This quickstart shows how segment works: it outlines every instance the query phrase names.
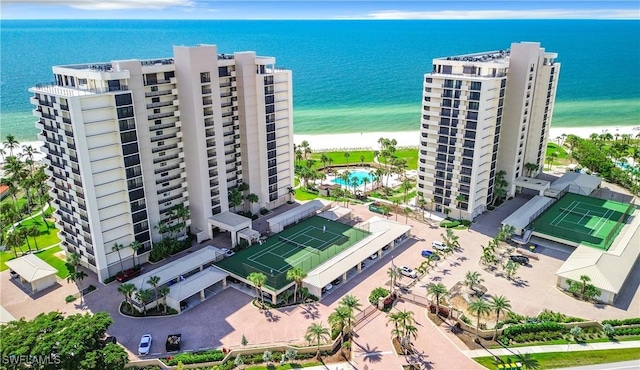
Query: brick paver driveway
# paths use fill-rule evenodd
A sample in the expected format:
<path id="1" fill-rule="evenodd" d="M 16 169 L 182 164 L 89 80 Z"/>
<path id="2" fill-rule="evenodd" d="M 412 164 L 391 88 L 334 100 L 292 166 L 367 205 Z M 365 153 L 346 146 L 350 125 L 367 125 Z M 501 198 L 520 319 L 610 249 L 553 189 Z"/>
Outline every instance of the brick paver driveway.
<path id="1" fill-rule="evenodd" d="M 95 282 L 92 274 L 82 284 L 95 284 L 99 289 L 86 297 L 83 305 L 76 302 L 65 305 L 64 297 L 74 291 L 74 286 L 63 281 L 58 288 L 34 298 L 27 296 L 10 282 L 6 271 L 1 274 L 1 304 L 14 316 L 30 319 L 42 311 L 59 310 L 66 313 L 108 311 L 115 320 L 110 332 L 132 353 L 136 351 L 139 337 L 147 332 L 153 335 L 152 356 L 164 355 L 164 342 L 167 334 L 182 333 L 185 350 L 216 347 L 239 347 L 243 334 L 251 346 L 276 342 L 301 342 L 307 327 L 313 322 L 322 321 L 326 326 L 327 318 L 343 295 L 353 294 L 364 304 L 368 304 L 367 298 L 372 289 L 387 284 L 386 271 L 391 264 L 417 267 L 423 259 L 420 254 L 421 249 L 430 249 L 431 240 L 439 240 L 443 229 L 399 216 L 396 221 L 411 224 L 414 237 L 375 261 L 369 261 L 363 272 L 337 287 L 319 303 L 284 309 L 261 312 L 250 304 L 251 297 L 247 294 L 230 287 L 217 295 L 177 316 L 161 318 L 130 318 L 121 316 L 117 310 L 122 297 L 117 291 L 117 283 L 106 285 Z M 511 211 L 528 199 L 516 198 L 494 211 L 481 216 L 469 231 L 455 231 L 460 238 L 461 250 L 449 256 L 412 288 L 411 293 L 426 296 L 426 284 L 438 281 L 450 288 L 463 278 L 467 271 L 480 271 L 489 295 L 504 295 L 511 300 L 514 311 L 526 315 L 534 315 L 544 308 L 590 319 L 639 317 L 640 297 L 637 286 L 640 281 L 640 269 L 636 268 L 628 281 L 617 306 L 597 306 L 570 298 L 555 288 L 555 272 L 569 255 L 544 246 L 538 249 L 540 260 L 532 260 L 531 266 L 519 268 L 514 282 L 482 271 L 478 264 L 482 246 L 497 233 L 500 221 Z M 442 369 L 477 368 L 475 364 L 459 352 L 465 347 L 455 336 L 437 328 L 426 318 L 424 308 L 400 301 L 395 308 L 414 311 L 419 331 L 415 346 L 422 353 L 421 360 L 426 368 Z M 384 369 L 397 368 L 406 362 L 394 353 L 391 344 L 391 326 L 386 326 L 387 318 L 382 312 L 359 327 L 353 348 L 355 366 L 360 369 Z M 365 220 L 375 215 L 364 206 L 351 206 L 355 216 Z M 400 283 L 409 283 L 406 277 Z M 144 266 L 150 270 L 154 266 Z"/>

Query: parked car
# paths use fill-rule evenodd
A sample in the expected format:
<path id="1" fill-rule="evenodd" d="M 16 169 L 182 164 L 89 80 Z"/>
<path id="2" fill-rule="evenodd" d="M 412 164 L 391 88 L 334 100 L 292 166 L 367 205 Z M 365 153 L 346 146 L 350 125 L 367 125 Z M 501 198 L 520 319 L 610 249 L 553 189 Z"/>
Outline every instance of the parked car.
<path id="1" fill-rule="evenodd" d="M 332 283 L 327 284 L 323 289 L 322 287 L 322 292 L 327 292 L 333 289 L 333 287 Z"/>
<path id="2" fill-rule="evenodd" d="M 379 257 L 378 256 L 378 255 L 379 254 L 376 253 L 372 254 L 369 258 L 370 260 L 374 260 Z"/>
<path id="3" fill-rule="evenodd" d="M 416 271 L 408 267 L 404 266 L 400 266 L 399 269 L 401 274 L 408 277 L 412 278 L 416 278 L 417 276 L 417 275 Z"/>
<path id="4" fill-rule="evenodd" d="M 152 342 L 152 337 L 150 334 L 146 334 L 141 337 L 138 350 L 139 355 L 147 355 L 149 354 Z"/>
<path id="5" fill-rule="evenodd" d="M 128 269 L 123 272 L 119 274 L 118 274 L 116 278 L 118 282 L 125 282 L 132 279 L 137 276 L 140 275 L 141 269 Z"/>
<path id="6" fill-rule="evenodd" d="M 235 253 L 234 251 L 227 248 L 220 248 L 220 249 L 224 254 L 225 257 L 230 257 L 234 255 Z"/>
<path id="7" fill-rule="evenodd" d="M 422 257 L 429 258 L 433 260 L 439 260 L 440 258 L 440 256 L 432 251 L 428 250 L 423 250 L 421 253 Z"/>
<path id="8" fill-rule="evenodd" d="M 525 256 L 519 255 L 512 255 L 509 257 L 511 261 L 518 263 L 522 265 L 526 265 L 529 264 L 529 258 Z"/>
<path id="9" fill-rule="evenodd" d="M 10 271 L 10 277 L 13 278 L 17 278 L 18 276 L 18 275 L 15 271 L 11 270 Z"/>
<path id="10" fill-rule="evenodd" d="M 335 286 L 339 285 L 342 281 L 342 279 L 340 278 L 338 278 L 334 280 L 330 283 L 334 286 Z"/>
<path id="11" fill-rule="evenodd" d="M 165 348 L 167 352 L 176 351 L 180 351 L 181 338 L 181 334 L 169 334 L 167 338 L 165 345 Z"/>
<path id="12" fill-rule="evenodd" d="M 447 248 L 445 244 L 443 242 L 439 241 L 432 241 L 432 247 L 438 250 L 445 251 L 443 250 L 447 250 Z"/>

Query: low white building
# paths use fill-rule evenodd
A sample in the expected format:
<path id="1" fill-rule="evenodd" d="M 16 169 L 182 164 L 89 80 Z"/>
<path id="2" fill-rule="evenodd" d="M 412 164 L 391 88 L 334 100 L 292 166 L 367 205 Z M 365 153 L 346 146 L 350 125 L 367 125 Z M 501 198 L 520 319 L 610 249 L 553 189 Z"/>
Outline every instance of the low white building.
<path id="1" fill-rule="evenodd" d="M 7 266 L 18 275 L 18 278 L 23 285 L 30 285 L 31 290 L 34 294 L 52 286 L 57 283 L 57 270 L 43 260 L 32 254 L 28 254 L 23 256 L 6 262 Z"/>

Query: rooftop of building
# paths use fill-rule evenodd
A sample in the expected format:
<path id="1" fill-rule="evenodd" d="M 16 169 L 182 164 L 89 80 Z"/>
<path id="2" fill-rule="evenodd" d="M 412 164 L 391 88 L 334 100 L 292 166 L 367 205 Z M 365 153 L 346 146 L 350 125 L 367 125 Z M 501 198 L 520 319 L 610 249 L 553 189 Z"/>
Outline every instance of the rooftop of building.
<path id="1" fill-rule="evenodd" d="M 491 51 L 475 53 L 452 56 L 437 58 L 435 60 L 441 61 L 445 60 L 450 61 L 459 61 L 482 62 L 503 62 L 507 60 L 510 55 L 510 49 L 503 50 Z"/>

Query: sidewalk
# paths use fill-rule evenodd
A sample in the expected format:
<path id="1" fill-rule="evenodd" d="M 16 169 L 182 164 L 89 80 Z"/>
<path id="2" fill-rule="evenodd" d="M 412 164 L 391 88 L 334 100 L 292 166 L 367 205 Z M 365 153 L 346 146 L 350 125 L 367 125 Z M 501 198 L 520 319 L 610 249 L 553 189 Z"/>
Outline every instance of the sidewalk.
<path id="1" fill-rule="evenodd" d="M 595 343 L 573 344 L 548 345 L 521 347 L 516 347 L 507 349 L 503 348 L 472 350 L 461 351 L 467 356 L 471 358 L 491 356 L 494 355 L 498 356 L 513 355 L 523 353 L 538 353 L 561 352 L 568 352 L 594 350 L 620 349 L 635 348 L 640 348 L 640 341 L 622 341 L 620 342 L 607 342 Z"/>

